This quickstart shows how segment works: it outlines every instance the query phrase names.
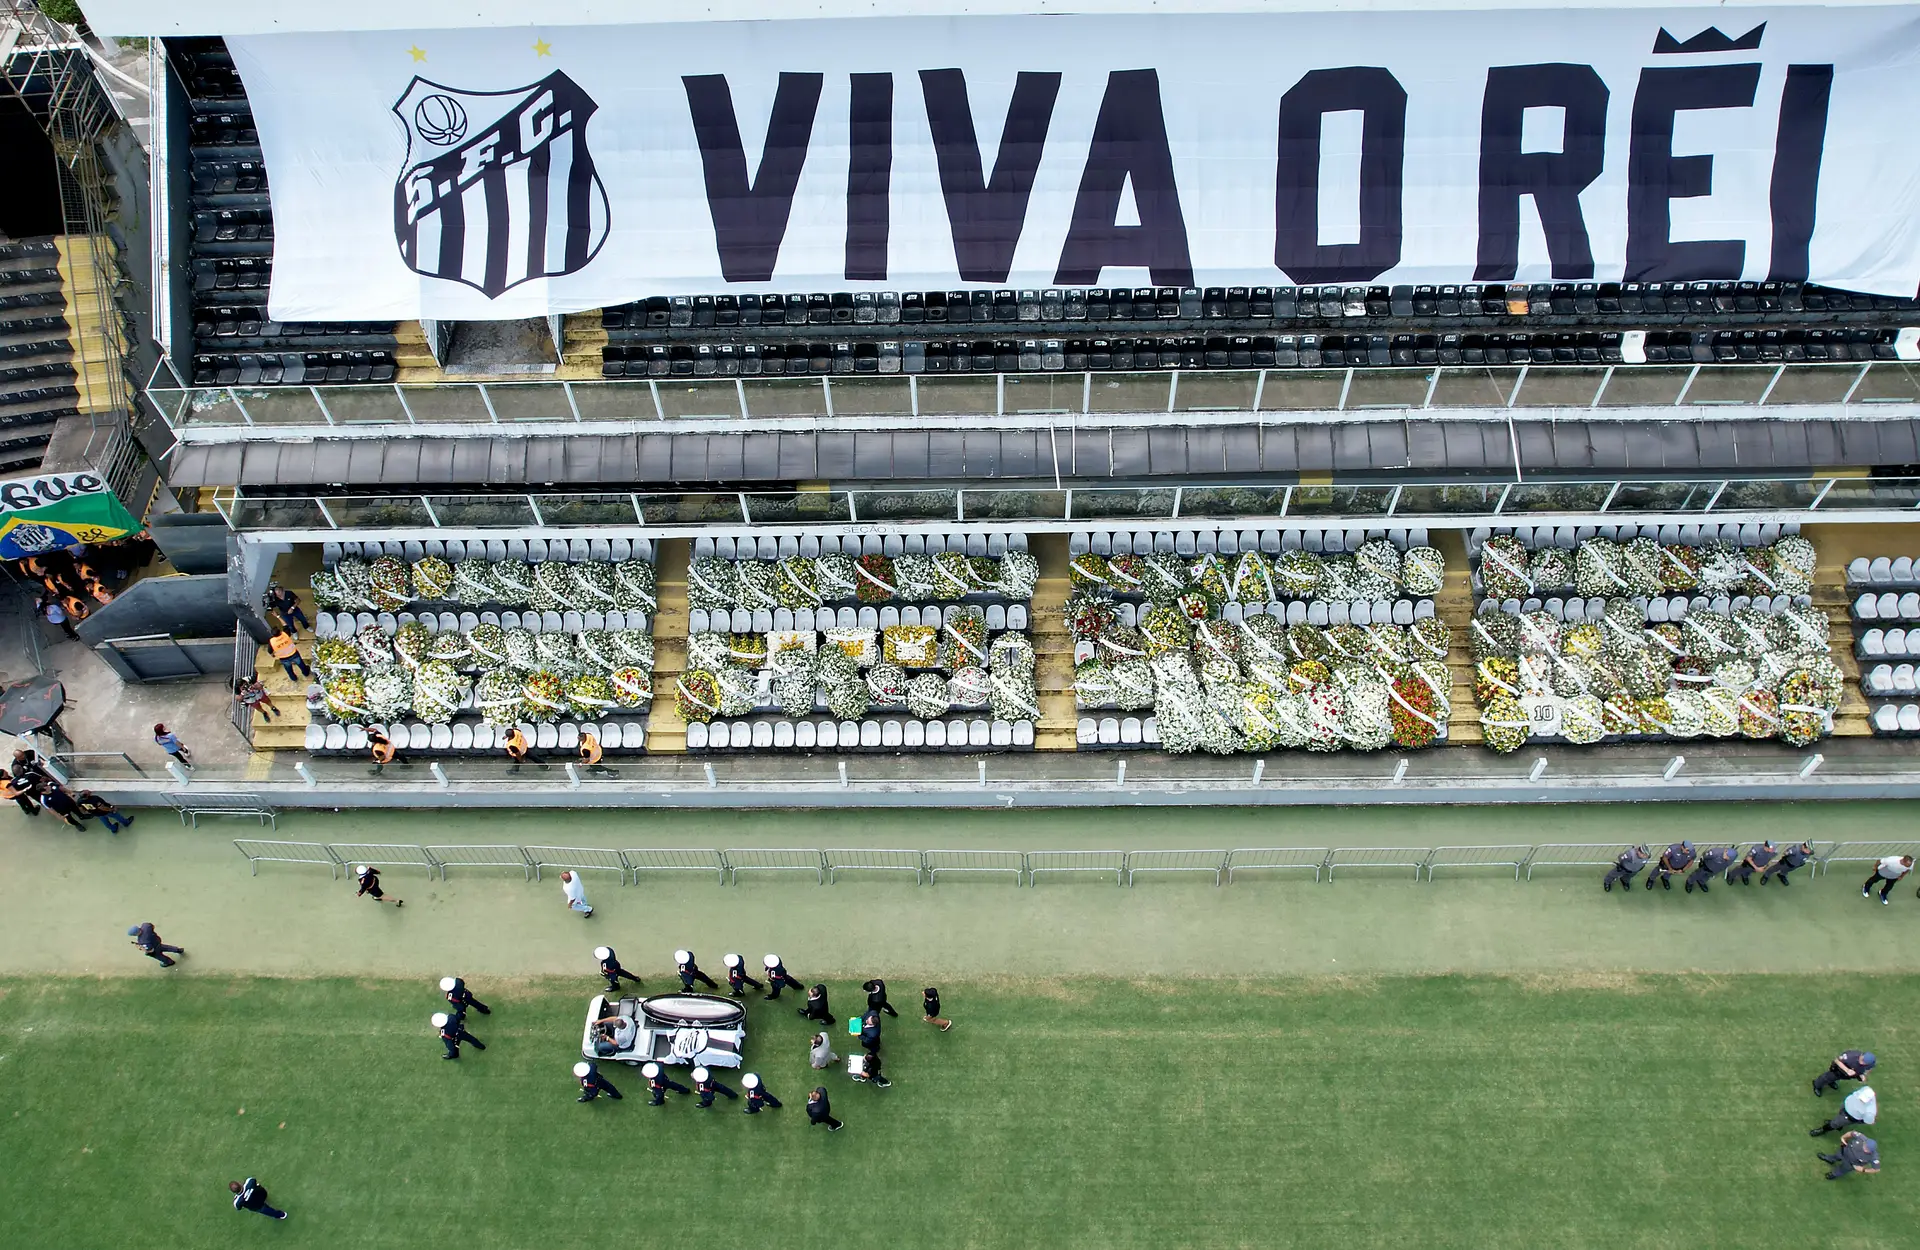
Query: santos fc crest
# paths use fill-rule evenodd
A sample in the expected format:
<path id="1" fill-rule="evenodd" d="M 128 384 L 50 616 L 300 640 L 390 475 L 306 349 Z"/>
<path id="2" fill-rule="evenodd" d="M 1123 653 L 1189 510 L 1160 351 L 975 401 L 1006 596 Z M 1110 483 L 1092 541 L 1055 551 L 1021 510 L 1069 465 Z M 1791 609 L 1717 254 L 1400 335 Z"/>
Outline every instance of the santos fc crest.
<path id="1" fill-rule="evenodd" d="M 587 124 L 598 105 L 564 73 L 557 71 L 533 85 L 502 92 L 464 92 L 416 77 L 393 107 L 408 135 L 407 165 L 395 186 L 394 221 L 396 240 L 405 263 L 414 273 L 466 283 L 493 298 L 527 280 L 578 273 L 595 257 L 609 233 L 608 199 L 586 143 Z"/>

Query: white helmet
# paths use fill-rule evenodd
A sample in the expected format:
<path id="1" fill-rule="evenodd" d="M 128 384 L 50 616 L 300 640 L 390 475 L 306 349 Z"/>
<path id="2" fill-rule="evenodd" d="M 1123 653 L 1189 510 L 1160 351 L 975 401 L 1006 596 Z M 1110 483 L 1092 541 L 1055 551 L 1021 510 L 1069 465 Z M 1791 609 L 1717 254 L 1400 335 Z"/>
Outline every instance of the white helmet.
<path id="1" fill-rule="evenodd" d="M 703 1066 L 693 1068 L 692 1076 L 696 1083 L 702 1083 L 708 1081 L 711 1075 L 708 1069 Z"/>
<path id="2" fill-rule="evenodd" d="M 740 955 L 732 953 L 728 953 L 723 958 L 723 962 L 724 966 L 730 969 L 736 969 L 740 967 L 743 961 Z"/>
<path id="3" fill-rule="evenodd" d="M 356 868 L 356 875 L 366 875 L 370 870 L 370 866 L 366 865 L 358 865 Z"/>
<path id="4" fill-rule="evenodd" d="M 681 949 L 674 952 L 675 960 L 677 964 L 686 964 L 692 960 L 691 952 Z"/>
<path id="5" fill-rule="evenodd" d="M 763 957 L 763 964 L 766 969 L 770 970 L 780 966 L 781 962 L 780 958 L 775 954 L 769 954 Z"/>
<path id="6" fill-rule="evenodd" d="M 583 1078 L 589 1075 L 593 1067 L 591 1063 L 582 1061 L 575 1064 L 573 1068 L 573 1073 L 576 1077 Z"/>
<path id="7" fill-rule="evenodd" d="M 439 988 L 444 992 L 452 992 L 457 983 L 457 979 L 453 977 L 449 976 L 441 979 L 439 983 Z"/>
<path id="8" fill-rule="evenodd" d="M 762 1081 L 757 1074 L 747 1073 L 741 1078 L 743 1086 L 749 1090 L 759 1089 Z"/>
<path id="9" fill-rule="evenodd" d="M 660 1066 L 657 1063 L 649 1062 L 642 1066 L 642 1073 L 647 1079 L 651 1080 L 659 1077 L 661 1072 Z"/>
<path id="10" fill-rule="evenodd" d="M 612 952 L 611 948 L 601 946 L 594 949 L 595 958 L 603 961 L 608 959 L 612 956 Z"/>
<path id="11" fill-rule="evenodd" d="M 435 1028 L 444 1028 L 447 1024 L 450 1018 L 448 1014 L 444 1013 L 435 1013 L 431 1018 L 431 1022 Z"/>

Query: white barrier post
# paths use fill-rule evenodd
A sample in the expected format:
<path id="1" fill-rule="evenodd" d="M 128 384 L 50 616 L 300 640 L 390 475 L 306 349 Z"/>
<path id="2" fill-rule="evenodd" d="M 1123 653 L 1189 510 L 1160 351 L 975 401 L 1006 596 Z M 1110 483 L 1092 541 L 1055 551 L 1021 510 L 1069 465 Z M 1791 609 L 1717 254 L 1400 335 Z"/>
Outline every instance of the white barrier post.
<path id="1" fill-rule="evenodd" d="M 717 780 L 714 768 L 710 761 L 703 765 L 707 788 L 712 789 L 717 788 Z"/>
<path id="2" fill-rule="evenodd" d="M 177 782 L 184 785 L 189 783 L 189 775 L 184 766 L 174 759 L 169 759 L 166 766 Z"/>
<path id="3" fill-rule="evenodd" d="M 985 760 L 978 761 L 978 783 L 981 788 L 987 787 L 987 765 Z"/>
<path id="4" fill-rule="evenodd" d="M 1398 760 L 1393 777 L 1393 782 L 1397 784 L 1403 781 L 1409 768 L 1410 763 L 1409 759 L 1404 757 Z"/>
<path id="5" fill-rule="evenodd" d="M 1824 761 L 1824 755 L 1820 753 L 1814 753 L 1806 759 L 1798 774 L 1801 779 L 1805 779 L 1811 776 Z"/>
<path id="6" fill-rule="evenodd" d="M 1266 760 L 1262 759 L 1255 759 L 1254 766 L 1252 781 L 1256 787 L 1262 782 Z"/>
<path id="7" fill-rule="evenodd" d="M 441 763 L 437 760 L 429 762 L 430 771 L 437 781 L 440 788 L 444 790 L 450 788 L 450 781 Z"/>
<path id="8" fill-rule="evenodd" d="M 1122 786 L 1125 784 L 1126 772 L 1126 763 L 1125 759 L 1121 759 L 1118 763 L 1117 768 L 1116 785 Z"/>
<path id="9" fill-rule="evenodd" d="M 564 767 L 568 780 L 570 790 L 577 790 L 581 788 L 581 781 L 575 765 L 571 762 L 565 762 Z"/>
<path id="10" fill-rule="evenodd" d="M 313 789 L 317 787 L 317 782 L 306 761 L 296 761 L 294 765 L 295 770 L 303 780 L 308 789 Z"/>
<path id="11" fill-rule="evenodd" d="M 847 763 L 843 760 L 838 762 L 839 783 L 842 788 L 847 788 L 849 785 Z"/>
<path id="12" fill-rule="evenodd" d="M 1670 781 L 1679 773 L 1684 765 L 1684 756 L 1676 755 L 1668 763 L 1663 773 L 1663 780 Z"/>
<path id="13" fill-rule="evenodd" d="M 1529 774 L 1529 782 L 1538 782 L 1548 767 L 1548 760 L 1544 757 L 1537 757 Z"/>

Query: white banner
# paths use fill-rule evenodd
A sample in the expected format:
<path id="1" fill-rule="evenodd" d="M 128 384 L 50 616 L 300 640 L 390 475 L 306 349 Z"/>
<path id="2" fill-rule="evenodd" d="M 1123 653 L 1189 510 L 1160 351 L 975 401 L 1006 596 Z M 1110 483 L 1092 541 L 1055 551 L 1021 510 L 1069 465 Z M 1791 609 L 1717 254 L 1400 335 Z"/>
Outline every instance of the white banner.
<path id="1" fill-rule="evenodd" d="M 904 19 L 246 36 L 228 39 L 251 98 L 272 184 L 276 240 L 270 312 L 277 319 L 519 318 L 614 305 L 652 294 L 857 289 L 1806 278 L 1854 290 L 1910 296 L 1920 284 L 1920 162 L 1911 119 L 1920 113 L 1920 19 L 1911 8 L 1767 9 Z"/>

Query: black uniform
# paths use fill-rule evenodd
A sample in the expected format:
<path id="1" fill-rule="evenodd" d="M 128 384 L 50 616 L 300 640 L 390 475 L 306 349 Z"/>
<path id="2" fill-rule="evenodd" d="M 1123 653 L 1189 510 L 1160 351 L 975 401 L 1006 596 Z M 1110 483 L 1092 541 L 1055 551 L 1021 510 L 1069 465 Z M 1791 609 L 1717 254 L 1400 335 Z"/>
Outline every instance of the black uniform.
<path id="1" fill-rule="evenodd" d="M 607 980 L 609 993 L 619 993 L 621 979 L 624 978 L 638 985 L 642 984 L 641 978 L 627 971 L 621 966 L 613 949 L 609 947 L 609 956 L 599 962 L 599 973 Z"/>
<path id="2" fill-rule="evenodd" d="M 470 1007 L 482 1014 L 490 1014 L 490 1008 L 475 997 L 462 979 L 456 977 L 454 987 L 444 994 L 450 1006 L 452 1014 L 459 1018 L 464 1018 L 466 1010 Z"/>
<path id="3" fill-rule="evenodd" d="M 660 1075 L 649 1079 L 650 1105 L 659 1106 L 666 1102 L 666 1091 L 670 1089 L 688 1096 L 694 1091 L 674 1081 L 662 1070 Z"/>
<path id="4" fill-rule="evenodd" d="M 85 829 L 86 823 L 78 814 L 78 804 L 72 794 L 56 783 L 49 782 L 45 787 L 42 800 L 44 806 L 62 817 L 64 822 L 77 829 Z"/>
<path id="5" fill-rule="evenodd" d="M 1856 1170 L 1878 1171 L 1880 1164 L 1876 1141 L 1857 1132 L 1850 1140 L 1844 1142 L 1837 1154 L 1819 1154 L 1821 1160 L 1835 1165 L 1825 1179 L 1839 1180 Z"/>
<path id="6" fill-rule="evenodd" d="M 731 994 L 735 997 L 742 997 L 747 986 L 757 990 L 765 990 L 763 983 L 748 976 L 743 966 L 730 966 L 727 970 L 727 978 Z"/>
<path id="7" fill-rule="evenodd" d="M 1773 843 L 1768 841 L 1760 844 L 1753 844 L 1745 857 L 1740 863 L 1729 870 L 1727 876 L 1728 881 L 1751 885 L 1753 874 L 1757 871 L 1764 871 L 1778 853 Z"/>
<path id="8" fill-rule="evenodd" d="M 871 1055 L 877 1054 L 881 1039 L 881 1028 L 880 1017 L 877 1011 L 870 1010 L 861 1017 L 860 1043 Z"/>
<path id="9" fill-rule="evenodd" d="M 168 957 L 169 953 L 185 955 L 184 948 L 164 944 L 151 922 L 142 922 L 131 935 L 135 944 L 149 957 L 168 967 L 174 966 L 176 961 Z"/>
<path id="10" fill-rule="evenodd" d="M 1671 877 L 1676 873 L 1685 872 L 1694 862 L 1695 854 L 1692 848 L 1683 844 L 1672 844 L 1662 854 L 1658 863 L 1649 874 L 1645 884 L 1647 889 L 1652 889 L 1656 882 L 1666 889 L 1671 889 Z"/>
<path id="11" fill-rule="evenodd" d="M 1622 853 L 1616 860 L 1614 866 L 1603 878 L 1603 890 L 1610 892 L 1616 883 L 1630 886 L 1633 879 L 1648 863 L 1649 857 L 1645 847 L 1635 846 Z"/>
<path id="12" fill-rule="evenodd" d="M 360 886 L 355 897 L 369 895 L 378 901 L 384 899 L 384 892 L 380 883 L 378 870 L 369 865 L 365 872 L 358 875 Z M 396 900 L 397 906 L 400 900 Z"/>
<path id="13" fill-rule="evenodd" d="M 1709 848 L 1702 857 L 1699 866 L 1686 878 L 1685 889 L 1691 893 L 1696 887 L 1703 893 L 1708 892 L 1711 878 L 1726 871 L 1738 856 L 1735 847 L 1729 846 L 1722 848 Z"/>
<path id="14" fill-rule="evenodd" d="M 798 1015 L 832 1027 L 836 1022 L 836 1018 L 830 1011 L 827 988 L 821 983 L 808 990 L 805 1005 L 796 1011 Z"/>
<path id="15" fill-rule="evenodd" d="M 587 1076 L 577 1078 L 582 1092 L 577 1101 L 584 1103 L 593 1101 L 603 1093 L 616 1101 L 624 1097 L 614 1085 L 600 1074 L 596 1066 L 591 1066 Z"/>
<path id="16" fill-rule="evenodd" d="M 439 1036 L 445 1046 L 446 1052 L 443 1059 L 456 1060 L 460 1058 L 460 1044 L 465 1041 L 483 1052 L 487 1047 L 465 1029 L 462 1016 L 450 1016 L 447 1024 L 439 1030 Z"/>
<path id="17" fill-rule="evenodd" d="M 718 989 L 717 983 L 699 967 L 691 951 L 688 960 L 675 966 L 684 989 L 691 992 L 697 980 L 709 988 Z"/>
<path id="18" fill-rule="evenodd" d="M 763 1107 L 780 1108 L 783 1104 L 762 1086 L 747 1090 L 744 1114 L 755 1114 L 760 1112 Z"/>
<path id="19" fill-rule="evenodd" d="M 810 1124 L 824 1125 L 831 1131 L 836 1131 L 843 1126 L 841 1121 L 832 1116 L 830 1102 L 825 1087 L 817 1087 L 814 1092 L 817 1097 L 810 1098 L 806 1105 L 806 1109 Z"/>
<path id="20" fill-rule="evenodd" d="M 1827 1070 L 1814 1079 L 1812 1083 L 1813 1092 L 1818 1096 L 1823 1096 L 1826 1089 L 1836 1087 L 1841 1080 L 1864 1081 L 1866 1072 L 1870 1071 L 1872 1065 L 1867 1063 L 1864 1051 L 1848 1050 L 1840 1054 Z"/>
<path id="21" fill-rule="evenodd" d="M 730 1100 L 738 1100 L 738 1095 L 736 1091 L 709 1075 L 707 1081 L 696 1081 L 694 1087 L 698 1097 L 698 1107 L 705 1108 L 712 1106 L 716 1094 L 724 1095 Z"/>
<path id="22" fill-rule="evenodd" d="M 862 1078 L 881 1089 L 890 1088 L 892 1082 L 882 1074 L 881 1060 L 878 1050 L 874 1049 L 864 1056 L 862 1066 Z"/>
<path id="23" fill-rule="evenodd" d="M 287 1213 L 269 1205 L 267 1191 L 255 1178 L 249 1177 L 243 1183 L 241 1191 L 232 1198 L 235 1211 L 253 1211 L 277 1220 L 287 1219 Z"/>
<path id="24" fill-rule="evenodd" d="M 1768 865 L 1761 875 L 1762 885 L 1769 879 L 1777 878 L 1783 886 L 1790 885 L 1788 874 L 1806 863 L 1812 853 L 1810 844 L 1789 847 Z"/>
<path id="25" fill-rule="evenodd" d="M 768 992 L 764 997 L 768 1000 L 779 999 L 782 988 L 787 987 L 804 993 L 805 987 L 788 973 L 783 964 L 776 964 L 773 968 L 767 969 Z"/>
<path id="26" fill-rule="evenodd" d="M 898 1017 L 898 1013 L 888 1002 L 886 985 L 883 979 L 875 978 L 864 983 L 862 988 L 867 993 L 867 1003 L 870 1011 L 883 1011 L 890 1016 Z"/>

